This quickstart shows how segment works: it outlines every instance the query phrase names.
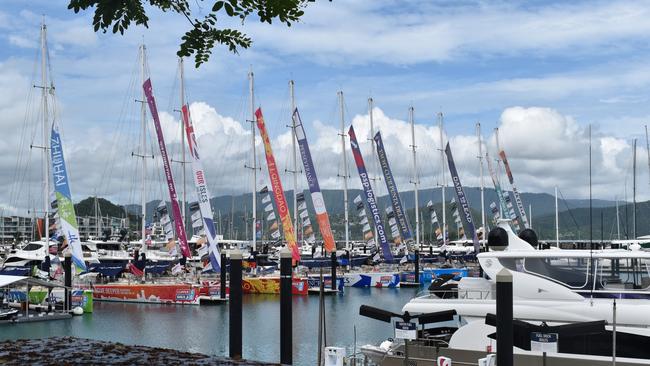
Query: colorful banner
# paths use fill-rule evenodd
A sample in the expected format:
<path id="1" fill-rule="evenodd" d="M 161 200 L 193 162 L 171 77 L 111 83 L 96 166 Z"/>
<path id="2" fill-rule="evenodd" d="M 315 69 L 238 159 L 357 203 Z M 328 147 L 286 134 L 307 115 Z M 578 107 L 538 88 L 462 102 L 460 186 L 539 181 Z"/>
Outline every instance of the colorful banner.
<path id="1" fill-rule="evenodd" d="M 351 125 L 348 132 L 350 139 L 350 144 L 361 182 L 364 192 L 364 197 L 367 205 L 372 216 L 381 249 L 385 258 L 388 262 L 393 260 L 393 256 L 391 252 L 385 230 L 382 221 L 379 208 L 377 206 L 376 198 L 372 189 L 365 165 L 357 140 L 353 127 Z"/>
<path id="2" fill-rule="evenodd" d="M 519 212 L 521 219 L 525 228 L 529 228 L 529 225 L 527 217 L 524 206 L 519 193 L 515 185 L 513 176 L 509 166 L 509 164 L 504 150 L 499 151 L 499 155 L 504 164 L 505 170 L 506 170 L 506 174 L 511 185 L 513 194 L 517 208 Z"/>
<path id="3" fill-rule="evenodd" d="M 301 223 L 301 231 L 299 231 L 297 227 L 298 234 L 302 234 L 301 237 L 299 236 L 298 240 L 311 245 L 315 244 L 315 237 L 312 225 L 309 216 L 307 208 L 307 204 L 303 193 L 298 193 L 296 196 L 297 207 L 299 219 Z"/>
<path id="4" fill-rule="evenodd" d="M 292 257 L 294 261 L 300 261 L 300 255 L 298 247 L 296 243 L 293 226 L 285 196 L 277 167 L 273 153 L 270 141 L 262 113 L 261 108 L 258 108 L 255 113 L 257 120 L 257 125 L 265 147 L 265 153 L 269 175 L 274 196 L 281 222 L 282 222 L 283 230 L 288 249 L 292 251 Z"/>
<path id="5" fill-rule="evenodd" d="M 203 220 L 203 227 L 208 243 L 208 255 L 213 271 L 220 272 L 221 258 L 217 240 L 216 227 L 214 222 L 209 192 L 205 175 L 200 158 L 199 150 L 189 112 L 188 104 L 182 107 L 182 115 L 187 137 L 189 150 L 192 157 L 192 168 L 200 214 Z"/>
<path id="6" fill-rule="evenodd" d="M 408 222 L 408 219 L 402 205 L 398 190 L 391 171 L 381 137 L 380 132 L 377 132 L 374 137 L 378 158 L 386 184 L 387 190 L 390 198 L 391 204 L 401 232 L 401 236 L 405 241 L 411 239 L 412 237 L 410 226 Z"/>
<path id="7" fill-rule="evenodd" d="M 74 206 L 72 200 L 61 140 L 57 125 L 53 122 L 51 131 L 50 144 L 50 148 L 54 189 L 56 198 L 61 227 L 68 244 L 71 249 L 72 259 L 78 271 L 81 272 L 87 270 L 84 260 Z"/>
<path id="8" fill-rule="evenodd" d="M 308 183 L 319 229 L 324 242 L 325 250 L 330 253 L 336 251 L 336 247 L 330 224 L 329 217 L 326 208 L 322 193 L 321 193 L 310 151 L 300 116 L 297 107 L 293 114 L 293 119 L 296 127 L 295 132 L 299 146 L 301 157 L 305 171 L 305 175 Z"/>
<path id="9" fill-rule="evenodd" d="M 461 215 L 465 225 L 467 233 L 472 237 L 475 253 L 479 253 L 480 249 L 478 238 L 475 231 L 469 201 L 465 194 L 454 162 L 449 143 L 447 143 L 445 150 L 447 156 L 450 173 L 456 193 L 458 201 L 463 210 L 463 214 Z"/>
<path id="10" fill-rule="evenodd" d="M 155 99 L 153 95 L 151 79 L 148 79 L 144 82 L 143 87 L 149 108 L 153 119 L 159 146 L 169 193 L 176 232 L 183 256 L 188 258 L 192 257 L 187 241 L 184 225 L 179 206 L 169 158 L 167 152 L 162 129 L 156 105 Z"/>
<path id="11" fill-rule="evenodd" d="M 365 208 L 361 195 L 357 195 L 353 201 L 355 205 L 359 219 L 359 224 L 362 225 L 363 240 L 375 250 L 377 246 L 375 240 L 373 232 L 370 226 Z"/>

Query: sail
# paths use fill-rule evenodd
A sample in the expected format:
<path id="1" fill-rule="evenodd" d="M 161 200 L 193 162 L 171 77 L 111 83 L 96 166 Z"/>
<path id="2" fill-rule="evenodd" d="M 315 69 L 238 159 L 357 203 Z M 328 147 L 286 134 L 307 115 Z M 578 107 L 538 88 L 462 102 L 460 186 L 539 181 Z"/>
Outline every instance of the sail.
<path id="1" fill-rule="evenodd" d="M 68 244 L 71 249 L 72 259 L 78 271 L 86 271 L 87 269 L 84 261 L 77 221 L 74 206 L 72 200 L 61 140 L 57 125 L 53 122 L 51 131 L 50 144 L 50 148 L 54 189 L 57 202 L 58 214 L 62 231 Z"/>
<path id="2" fill-rule="evenodd" d="M 269 175 L 275 200 L 282 225 L 284 234 L 288 249 L 291 250 L 293 261 L 300 261 L 300 255 L 298 247 L 296 243 L 293 226 L 279 174 L 266 128 L 261 108 L 258 108 L 255 113 L 257 120 L 257 125 L 265 147 L 265 153 Z"/>
<path id="3" fill-rule="evenodd" d="M 520 195 L 514 182 L 514 180 L 507 158 L 504 150 L 499 151 L 499 155 L 504 164 L 505 170 L 506 170 L 506 174 L 510 183 L 517 208 L 519 212 L 522 222 L 525 228 L 529 228 L 529 224 L 527 216 Z"/>
<path id="4" fill-rule="evenodd" d="M 377 206 L 376 198 L 372 189 L 363 158 L 357 140 L 353 127 L 351 125 L 348 132 L 352 152 L 361 181 L 364 192 L 364 197 L 372 217 L 384 258 L 389 261 L 393 261 L 393 256 L 390 249 L 386 233 L 381 218 L 380 210 Z"/>
<path id="5" fill-rule="evenodd" d="M 446 144 L 445 153 L 447 155 L 448 165 L 456 194 L 458 202 L 462 208 L 463 211 L 461 217 L 467 232 L 473 241 L 475 253 L 479 253 L 480 250 L 478 238 L 475 230 L 471 213 L 469 200 L 465 194 L 454 162 L 449 143 Z"/>
<path id="6" fill-rule="evenodd" d="M 406 241 L 412 238 L 410 226 L 400 198 L 399 193 L 390 168 L 380 132 L 377 132 L 374 137 L 378 158 L 382 171 L 395 217 L 400 230 L 402 239 Z"/>
<path id="7" fill-rule="evenodd" d="M 153 119 L 162 160 L 170 198 L 174 223 L 182 255 L 190 259 L 191 254 L 187 239 L 183 221 L 178 201 L 170 163 L 166 148 L 162 129 L 152 88 L 151 80 L 148 79 L 144 82 L 143 87 L 149 108 Z"/>
<path id="8" fill-rule="evenodd" d="M 301 157 L 305 170 L 305 174 L 309 187 L 319 229 L 324 242 L 325 251 L 332 253 L 336 250 L 334 238 L 331 229 L 330 223 L 323 196 L 320 189 L 315 169 L 301 119 L 297 107 L 293 114 L 293 119 L 295 123 L 295 133 L 299 145 Z"/>
<path id="9" fill-rule="evenodd" d="M 200 158 L 199 150 L 189 112 L 189 107 L 185 104 L 182 108 L 182 115 L 187 137 L 189 150 L 192 157 L 192 164 L 193 178 L 196 190 L 200 215 L 203 220 L 203 227 L 208 243 L 208 255 L 212 268 L 215 272 L 220 270 L 221 262 L 221 257 L 217 241 L 216 227 L 214 222 L 207 183 L 205 175 Z"/>

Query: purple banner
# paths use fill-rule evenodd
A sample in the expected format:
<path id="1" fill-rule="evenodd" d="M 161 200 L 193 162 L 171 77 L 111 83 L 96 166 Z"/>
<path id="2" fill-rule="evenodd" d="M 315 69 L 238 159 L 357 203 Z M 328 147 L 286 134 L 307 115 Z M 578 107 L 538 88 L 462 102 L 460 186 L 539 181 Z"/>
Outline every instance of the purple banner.
<path id="1" fill-rule="evenodd" d="M 467 234 L 472 237 L 475 253 L 479 253 L 480 248 L 479 243 L 474 226 L 469 202 L 465 194 L 456 169 L 449 143 L 447 143 L 445 150 L 447 156 L 450 173 L 454 186 L 458 202 L 462 208 L 463 212 L 461 217 L 467 230 Z"/>
<path id="2" fill-rule="evenodd" d="M 144 82 L 143 87 L 147 100 L 148 105 L 154 122 L 157 138 L 159 145 L 164 168 L 165 175 L 167 182 L 176 232 L 182 253 L 184 257 L 191 258 L 191 253 L 187 241 L 183 220 L 181 214 L 171 168 L 168 156 L 158 113 L 155 101 L 153 94 L 151 80 L 149 78 Z"/>
<path id="3" fill-rule="evenodd" d="M 351 125 L 348 134 L 350 138 L 350 143 L 353 155 L 361 181 L 364 192 L 364 197 L 372 217 L 377 233 L 379 241 L 384 257 L 388 261 L 393 261 L 393 256 L 391 252 L 386 233 L 381 218 L 375 195 L 372 189 L 365 165 L 357 140 L 353 127 Z"/>

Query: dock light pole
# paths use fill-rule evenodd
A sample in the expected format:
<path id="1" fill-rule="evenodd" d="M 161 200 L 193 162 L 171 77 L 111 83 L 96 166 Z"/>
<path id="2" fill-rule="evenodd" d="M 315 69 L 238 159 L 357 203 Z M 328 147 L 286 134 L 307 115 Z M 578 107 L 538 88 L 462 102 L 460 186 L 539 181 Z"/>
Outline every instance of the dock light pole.
<path id="1" fill-rule="evenodd" d="M 513 366 L 513 275 L 506 269 L 504 268 L 496 274 L 497 290 L 496 309 L 497 315 L 496 335 L 497 341 L 497 365 L 502 366 Z"/>
<path id="2" fill-rule="evenodd" d="M 229 309 L 229 357 L 237 360 L 242 358 L 242 253 L 238 250 L 233 250 L 230 254 L 230 286 Z"/>
<path id="3" fill-rule="evenodd" d="M 331 289 L 336 291 L 337 287 L 337 272 L 336 268 L 338 264 L 337 261 L 336 253 L 332 251 L 331 256 L 331 279 L 332 283 L 331 284 Z"/>
<path id="4" fill-rule="evenodd" d="M 222 251 L 221 255 L 220 280 L 220 298 L 225 300 L 227 291 L 226 287 L 227 279 L 227 271 L 226 267 L 227 259 L 226 255 L 224 251 Z"/>
<path id="5" fill-rule="evenodd" d="M 292 276 L 292 256 L 290 251 L 285 247 L 280 254 L 280 341 L 280 363 L 283 365 L 292 365 Z"/>
<path id="6" fill-rule="evenodd" d="M 71 254 L 69 251 L 64 254 L 64 283 L 65 287 L 64 292 L 65 297 L 64 298 L 64 311 L 69 311 L 71 305 L 70 290 L 72 286 L 72 265 Z"/>

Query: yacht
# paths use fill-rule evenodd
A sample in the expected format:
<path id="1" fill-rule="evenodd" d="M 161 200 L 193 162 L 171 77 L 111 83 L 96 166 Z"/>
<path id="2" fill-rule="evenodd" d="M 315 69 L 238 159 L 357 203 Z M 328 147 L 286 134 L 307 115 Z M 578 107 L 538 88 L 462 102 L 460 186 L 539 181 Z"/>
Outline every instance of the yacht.
<path id="1" fill-rule="evenodd" d="M 454 310 L 457 314 L 453 322 L 422 332 L 431 335 L 442 329 L 450 336 L 446 339 L 450 348 L 476 352 L 496 349 L 496 341 L 490 337 L 495 331 L 494 322 L 490 323 L 490 314 L 496 314 L 496 276 L 505 268 L 512 274 L 513 288 L 513 316 L 516 321 L 525 321 L 537 326 L 559 326 L 584 322 L 603 322 L 603 336 L 610 343 L 591 348 L 589 352 L 583 350 L 562 350 L 569 353 L 588 354 L 592 356 L 611 356 L 611 335 L 615 318 L 619 356 L 631 358 L 645 357 L 644 342 L 650 341 L 650 280 L 650 252 L 616 249 L 594 250 L 537 250 L 536 235 L 521 235 L 526 241 L 514 234 L 507 221 L 501 221 L 488 237 L 488 251 L 478 254 L 477 258 L 485 276 L 479 278 L 462 278 L 458 281 L 437 281 L 427 292 L 420 294 L 405 305 L 402 310 L 411 314 L 433 313 Z M 363 352 L 375 360 L 379 356 L 395 353 L 395 349 L 385 345 L 381 350 L 375 346 L 365 346 Z M 530 353 L 530 349 L 515 348 L 516 353 Z"/>

